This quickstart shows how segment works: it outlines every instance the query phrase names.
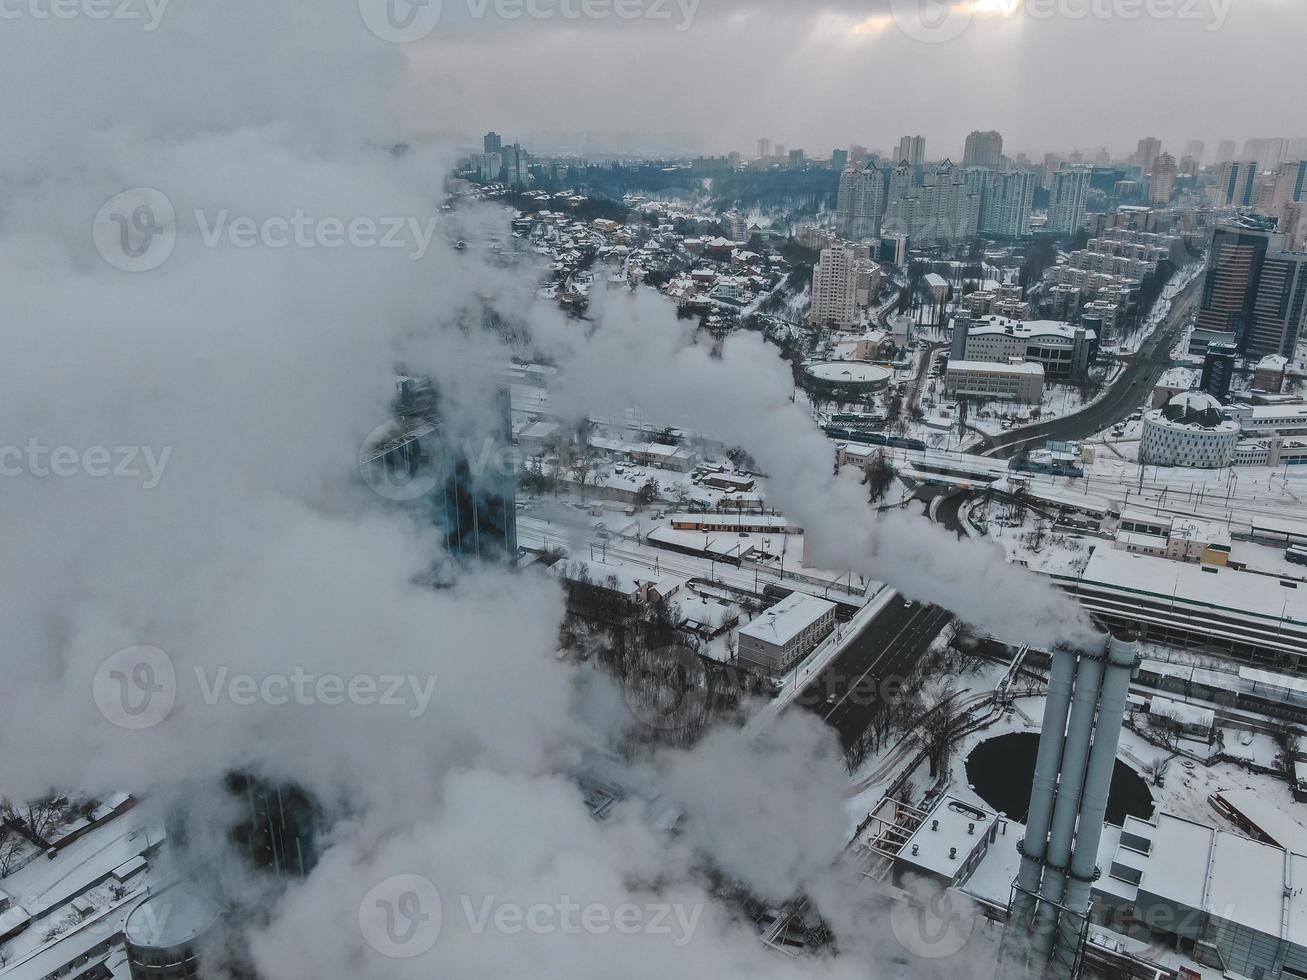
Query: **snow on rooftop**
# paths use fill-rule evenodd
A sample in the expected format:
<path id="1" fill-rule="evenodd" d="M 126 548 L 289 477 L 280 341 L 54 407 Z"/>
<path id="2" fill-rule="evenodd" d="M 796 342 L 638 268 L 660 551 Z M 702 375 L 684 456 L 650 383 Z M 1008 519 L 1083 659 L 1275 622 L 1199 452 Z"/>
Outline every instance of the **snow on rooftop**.
<path id="1" fill-rule="evenodd" d="M 1267 800 L 1260 794 L 1248 789 L 1237 788 L 1219 791 L 1219 796 L 1285 850 L 1302 854 L 1307 851 L 1307 829 L 1272 802 Z"/>
<path id="2" fill-rule="evenodd" d="M 835 609 L 835 605 L 825 600 L 796 591 L 739 630 L 739 635 L 748 636 L 773 645 L 783 646 L 807 628 Z"/>
<path id="3" fill-rule="evenodd" d="M 1073 340 L 1077 332 L 1082 328 L 1067 322 L 1048 320 L 1022 321 L 996 314 L 988 314 L 972 321 L 968 334 L 971 336 L 1009 333 L 1017 337 L 1028 339 L 1039 337 L 1056 337 L 1067 340 Z M 1084 330 L 1087 340 L 1097 337 L 1095 331 Z"/>
<path id="4" fill-rule="evenodd" d="M 1043 376 L 1044 370 L 1041 364 L 1032 362 L 1014 363 L 1007 363 L 984 361 L 952 360 L 948 360 L 948 371 L 968 371 L 984 373 L 998 373 L 1007 374 L 1016 373 Z"/>
<path id="5" fill-rule="evenodd" d="M 1272 620 L 1307 624 L 1307 589 L 1291 589 L 1278 585 L 1277 579 L 1228 567 L 1217 567 L 1174 561 L 1101 547 L 1095 550 L 1083 574 L 1084 580 L 1160 596 L 1209 605 L 1233 612 Z"/>

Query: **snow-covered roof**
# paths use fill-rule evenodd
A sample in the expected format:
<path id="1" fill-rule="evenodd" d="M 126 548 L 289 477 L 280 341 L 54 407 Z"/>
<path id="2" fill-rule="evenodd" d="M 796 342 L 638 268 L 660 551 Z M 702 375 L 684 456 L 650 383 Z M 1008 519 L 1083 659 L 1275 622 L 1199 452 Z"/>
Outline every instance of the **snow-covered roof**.
<path id="1" fill-rule="evenodd" d="M 1028 321 L 1017 320 L 998 314 L 989 314 L 973 320 L 969 329 L 968 336 L 984 336 L 988 334 L 1009 334 L 1022 339 L 1057 339 L 1067 341 L 1074 340 L 1076 333 L 1082 328 L 1067 322 L 1050 320 Z M 1092 339 L 1096 337 L 1095 331 L 1085 330 L 1086 339 Z"/>
<path id="2" fill-rule="evenodd" d="M 997 819 L 997 815 L 991 810 L 964 802 L 952 796 L 945 796 L 930 813 L 905 844 L 898 857 L 904 861 L 950 880 L 954 878 L 973 850 Z"/>
<path id="3" fill-rule="evenodd" d="M 1083 573 L 1083 581 L 1101 583 L 1154 596 L 1208 606 L 1227 615 L 1251 616 L 1274 623 L 1283 617 L 1286 623 L 1307 623 L 1307 590 L 1280 587 L 1277 579 L 1228 567 L 1207 566 L 1130 553 L 1110 548 L 1097 548 Z"/>
<path id="4" fill-rule="evenodd" d="M 1151 701 L 1150 714 L 1163 716 L 1181 724 L 1210 730 L 1215 723 L 1215 714 L 1213 710 L 1154 694 Z"/>
<path id="5" fill-rule="evenodd" d="M 1217 795 L 1285 850 L 1302 853 L 1307 850 L 1307 829 L 1270 801 L 1252 790 L 1238 788 L 1219 791 Z"/>
<path id="6" fill-rule="evenodd" d="M 628 596 L 638 593 L 641 587 L 639 580 L 622 566 L 580 559 L 558 561 L 550 569 L 551 574 L 572 581 L 587 581 L 593 584 L 609 588 Z"/>
<path id="7" fill-rule="evenodd" d="M 773 645 L 784 646 L 804 630 L 835 609 L 834 603 L 796 591 L 765 612 L 739 631 L 741 636 L 748 636 Z"/>
<path id="8" fill-rule="evenodd" d="M 1044 370 L 1042 365 L 1035 362 L 1007 363 L 984 361 L 948 360 L 948 371 L 966 371 L 991 374 L 1009 374 L 1016 373 L 1043 376 Z"/>

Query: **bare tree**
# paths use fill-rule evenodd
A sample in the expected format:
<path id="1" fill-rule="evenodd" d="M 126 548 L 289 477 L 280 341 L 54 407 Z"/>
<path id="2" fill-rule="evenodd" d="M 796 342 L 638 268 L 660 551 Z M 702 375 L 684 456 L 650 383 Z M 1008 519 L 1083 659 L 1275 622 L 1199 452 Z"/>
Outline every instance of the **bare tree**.
<path id="1" fill-rule="evenodd" d="M 63 823 L 68 813 L 69 805 L 66 798 L 57 795 L 40 800 L 32 801 L 17 808 L 6 802 L 0 810 L 0 817 L 16 822 L 22 826 L 26 835 L 34 841 L 43 841 L 47 834 Z"/>
<path id="2" fill-rule="evenodd" d="M 5 877 L 11 870 L 15 870 L 15 865 L 23 848 L 24 842 L 22 837 L 7 827 L 0 826 L 0 878 Z"/>
<path id="3" fill-rule="evenodd" d="M 959 709 L 957 704 L 958 692 L 950 683 L 935 691 L 929 698 L 916 737 L 927 753 L 932 778 L 947 774 L 952 747 L 960 736 L 968 718 Z"/>

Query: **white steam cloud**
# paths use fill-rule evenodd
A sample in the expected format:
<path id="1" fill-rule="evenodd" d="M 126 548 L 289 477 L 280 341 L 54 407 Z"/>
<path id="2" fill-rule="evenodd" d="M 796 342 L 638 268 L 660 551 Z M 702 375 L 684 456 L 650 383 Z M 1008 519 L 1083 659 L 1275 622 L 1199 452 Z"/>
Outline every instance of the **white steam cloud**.
<path id="1" fill-rule="evenodd" d="M 359 220 L 425 222 L 437 213 L 450 158 L 435 148 L 399 154 L 387 95 L 399 52 L 367 32 L 352 4 L 226 0 L 169 6 L 155 31 L 112 20 L 6 20 L 0 121 L 0 289 L 5 305 L 1 375 L 6 535 L 0 558 L 0 620 L 4 625 L 0 796 L 22 800 L 56 789 L 97 795 L 123 788 L 169 801 L 237 767 L 299 782 L 337 816 L 320 866 L 290 889 L 248 946 L 255 966 L 266 977 L 859 977 L 900 952 L 856 939 L 885 929 L 845 882 L 836 740 L 809 718 L 782 719 L 761 743 L 722 731 L 694 752 L 658 759 L 648 777 L 685 810 L 684 834 L 669 839 L 634 802 L 596 826 L 570 776 L 597 732 L 582 716 L 616 717 L 611 688 L 578 713 L 575 672 L 554 657 L 563 596 L 545 577 L 474 571 L 440 592 L 418 585 L 439 547 L 435 535 L 389 508 L 350 474 L 358 447 L 388 417 L 395 362 L 433 373 L 469 419 L 487 414 L 486 386 L 467 367 L 504 349 L 461 328 L 490 296 L 507 313 L 530 318 L 541 340 L 557 347 L 576 325 L 530 303 L 531 283 L 437 245 L 423 254 L 352 243 L 281 246 L 258 230 L 251 245 L 203 235 L 218 215 L 259 228 L 304 214 L 322 231 Z M 655 413 L 692 406 L 700 424 L 748 447 L 769 471 L 777 498 L 808 525 L 827 560 L 869 570 L 982 624 L 997 591 L 1036 634 L 1052 638 L 1069 607 L 973 547 L 957 562 L 927 525 L 875 521 L 825 478 L 830 452 L 785 400 L 778 362 L 756 341 L 731 343 L 721 364 L 685 347 L 655 297 L 605 300 L 602 329 L 569 356 L 569 370 L 597 399 L 621 390 Z M 790 960 L 762 948 L 754 928 L 710 895 L 711 868 L 779 901 L 809 889 L 840 926 L 840 957 Z M 131 187 L 165 194 L 178 218 L 171 255 L 151 271 L 121 272 L 96 254 L 90 224 L 104 203 Z M 394 960 L 369 943 L 359 910 L 371 890 L 400 875 L 428 878 L 442 893 L 443 928 L 424 955 Z M 175 703 L 152 728 L 122 727 L 92 697 L 94 680 L 116 650 L 157 647 L 175 673 Z M 505 929 L 498 908 L 671 906 L 671 931 Z M 269 696 L 304 675 L 343 682 L 399 677 L 416 683 L 398 705 Z M 104 467 L 100 449 L 113 461 L 155 459 L 155 469 Z"/>

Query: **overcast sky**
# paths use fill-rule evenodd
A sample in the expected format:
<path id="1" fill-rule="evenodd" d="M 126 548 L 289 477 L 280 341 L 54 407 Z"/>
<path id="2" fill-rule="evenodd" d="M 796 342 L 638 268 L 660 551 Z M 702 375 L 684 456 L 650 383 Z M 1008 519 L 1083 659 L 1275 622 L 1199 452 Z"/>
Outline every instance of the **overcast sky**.
<path id="1" fill-rule="evenodd" d="M 536 0 L 538 11 L 555 15 L 504 19 L 515 7 L 506 0 L 444 0 L 441 22 L 425 39 L 407 46 L 415 75 L 403 89 L 402 103 L 422 132 L 471 139 L 489 127 L 525 142 L 593 132 L 598 143 L 645 147 L 669 141 L 712 152 L 753 152 L 760 136 L 819 155 L 854 142 L 885 150 L 907 132 L 926 135 L 928 157 L 960 156 L 965 134 L 974 129 L 999 129 L 1009 151 L 1131 149 L 1142 136 L 1157 135 L 1173 148 L 1190 138 L 1205 139 L 1213 156 L 1217 139 L 1307 135 L 1307 112 L 1302 101 L 1307 5 L 1303 0 L 947 0 L 878 0 L 700 0 L 624 0 L 641 16 L 620 20 L 606 0 L 588 0 L 609 15 L 590 19 L 563 16 L 577 0 Z"/>

